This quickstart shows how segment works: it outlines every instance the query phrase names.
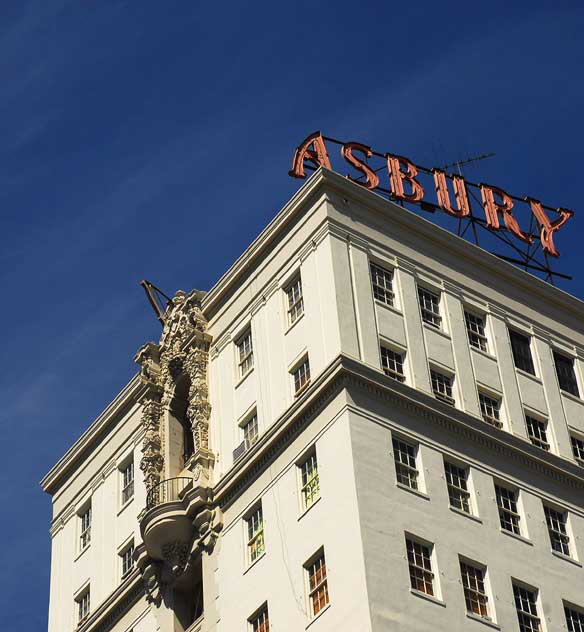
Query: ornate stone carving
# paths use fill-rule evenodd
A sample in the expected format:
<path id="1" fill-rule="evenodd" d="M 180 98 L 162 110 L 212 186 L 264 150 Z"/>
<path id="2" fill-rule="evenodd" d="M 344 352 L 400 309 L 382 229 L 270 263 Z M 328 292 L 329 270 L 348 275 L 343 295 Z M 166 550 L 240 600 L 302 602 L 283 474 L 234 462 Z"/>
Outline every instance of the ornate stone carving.
<path id="1" fill-rule="evenodd" d="M 166 544 L 162 547 L 162 552 L 165 562 L 169 565 L 171 572 L 174 577 L 180 576 L 184 571 L 189 558 L 189 543 L 180 541 L 177 540 Z"/>

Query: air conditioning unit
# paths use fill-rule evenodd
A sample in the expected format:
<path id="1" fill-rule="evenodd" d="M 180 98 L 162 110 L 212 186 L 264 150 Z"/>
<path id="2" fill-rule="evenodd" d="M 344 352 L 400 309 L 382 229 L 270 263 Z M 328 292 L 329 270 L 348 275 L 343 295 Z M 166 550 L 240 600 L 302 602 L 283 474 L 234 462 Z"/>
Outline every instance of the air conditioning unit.
<path id="1" fill-rule="evenodd" d="M 233 451 L 233 458 L 234 462 L 236 461 L 245 453 L 246 449 L 246 444 L 245 440 L 243 441 L 242 441 L 240 445 L 236 447 Z"/>

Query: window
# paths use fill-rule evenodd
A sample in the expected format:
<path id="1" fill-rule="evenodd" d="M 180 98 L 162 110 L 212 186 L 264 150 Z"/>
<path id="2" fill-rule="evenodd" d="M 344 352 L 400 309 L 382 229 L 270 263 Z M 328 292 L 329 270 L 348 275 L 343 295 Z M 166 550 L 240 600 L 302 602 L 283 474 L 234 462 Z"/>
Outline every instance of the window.
<path id="1" fill-rule="evenodd" d="M 544 505 L 545 518 L 550 538 L 551 546 L 553 550 L 567 556 L 570 556 L 570 552 L 569 537 L 567 533 L 567 513 L 558 511 Z"/>
<path id="2" fill-rule="evenodd" d="M 122 569 L 122 579 L 124 578 L 133 570 L 134 566 L 133 556 L 134 550 L 134 545 L 133 540 L 120 554 Z"/>
<path id="3" fill-rule="evenodd" d="M 248 619 L 249 626 L 250 632 L 269 632 L 269 622 L 268 607 L 266 603 L 257 612 Z"/>
<path id="4" fill-rule="evenodd" d="M 122 496 L 122 505 L 126 504 L 134 495 L 134 464 L 133 460 L 124 466 L 121 470 Z"/>
<path id="5" fill-rule="evenodd" d="M 401 484 L 416 490 L 418 489 L 418 470 L 416 466 L 416 461 L 417 447 L 396 438 L 392 438 L 394 461 L 395 465 L 397 481 Z"/>
<path id="6" fill-rule="evenodd" d="M 579 397 L 579 392 L 574 367 L 574 362 L 573 358 L 567 357 L 555 351 L 553 353 L 554 361 L 560 389 L 578 397 Z"/>
<path id="7" fill-rule="evenodd" d="M 460 560 L 460 568 L 466 606 L 468 613 L 477 615 L 483 618 L 489 619 L 488 599 L 485 586 L 485 573 L 484 569 Z"/>
<path id="8" fill-rule="evenodd" d="M 91 537 L 91 506 L 89 506 L 79 515 L 80 521 L 80 549 L 83 550 L 89 545 Z"/>
<path id="9" fill-rule="evenodd" d="M 312 562 L 306 566 L 308 578 L 309 602 L 312 616 L 316 616 L 329 602 L 329 596 L 327 578 L 327 571 L 325 557 L 323 552 Z"/>
<path id="10" fill-rule="evenodd" d="M 457 466 L 451 463 L 445 462 L 444 465 L 450 506 L 468 514 L 471 514 L 470 501 L 470 495 L 467 482 L 468 474 L 468 470 Z"/>
<path id="11" fill-rule="evenodd" d="M 411 588 L 432 596 L 434 595 L 434 588 L 433 584 L 434 574 L 432 571 L 431 556 L 431 548 L 406 536 L 406 545 Z"/>
<path id="12" fill-rule="evenodd" d="M 79 625 L 87 619 L 89 615 L 90 611 L 90 588 L 88 587 L 80 596 L 76 598 L 78 613 L 78 623 Z"/>
<path id="13" fill-rule="evenodd" d="M 567 606 L 565 604 L 564 609 L 566 619 L 566 623 L 568 632 L 584 632 L 584 614 L 583 612 Z"/>
<path id="14" fill-rule="evenodd" d="M 426 289 L 418 287 L 418 293 L 419 301 L 423 323 L 424 322 L 439 329 L 441 326 L 441 318 L 439 308 L 440 296 Z"/>
<path id="15" fill-rule="evenodd" d="M 500 400 L 495 399 L 483 393 L 479 392 L 479 399 L 481 414 L 484 421 L 498 428 L 503 427 L 500 419 Z"/>
<path id="16" fill-rule="evenodd" d="M 261 556 L 265 552 L 264 533 L 263 514 L 261 504 L 249 516 L 247 520 L 247 527 L 248 541 L 247 543 L 249 562 L 253 562 Z"/>
<path id="17" fill-rule="evenodd" d="M 509 330 L 513 359 L 516 367 L 529 373 L 535 375 L 534 367 L 531 354 L 530 343 L 530 338 L 513 330 Z"/>
<path id="18" fill-rule="evenodd" d="M 518 618 L 520 632 L 542 632 L 541 623 L 537 611 L 537 594 L 535 591 L 513 584 L 514 599 Z"/>
<path id="19" fill-rule="evenodd" d="M 394 298 L 394 293 L 392 287 L 393 273 L 372 263 L 370 265 L 370 269 L 373 291 L 374 298 L 387 305 L 393 306 Z"/>
<path id="20" fill-rule="evenodd" d="M 465 311 L 464 313 L 468 337 L 470 345 L 487 353 L 488 349 L 487 340 L 485 332 L 485 322 L 484 317 L 476 314 Z"/>
<path id="21" fill-rule="evenodd" d="M 453 399 L 452 377 L 443 374 L 435 370 L 431 369 L 431 383 L 433 392 L 436 398 L 449 404 L 450 405 L 454 406 L 455 402 L 454 397 Z"/>
<path id="22" fill-rule="evenodd" d="M 302 504 L 304 509 L 306 509 L 312 505 L 320 496 L 319 479 L 316 453 L 312 452 L 304 462 L 300 466 Z"/>
<path id="23" fill-rule="evenodd" d="M 531 416 L 526 415 L 527 434 L 532 444 L 544 450 L 549 451 L 550 449 L 550 445 L 547 439 L 547 435 L 546 431 L 548 422 L 539 420 Z"/>
<path id="24" fill-rule="evenodd" d="M 244 376 L 253 368 L 254 362 L 251 330 L 248 330 L 239 340 L 237 343 L 239 359 L 238 361 L 240 378 Z"/>
<path id="25" fill-rule="evenodd" d="M 308 358 L 306 358 L 292 373 L 294 381 L 294 389 L 296 396 L 309 384 L 310 380 L 310 368 Z"/>
<path id="26" fill-rule="evenodd" d="M 518 492 L 495 484 L 496 497 L 501 527 L 504 530 L 520 536 L 520 515 L 518 511 Z"/>
<path id="27" fill-rule="evenodd" d="M 404 369 L 403 365 L 404 361 L 404 356 L 385 347 L 381 346 L 381 354 L 382 368 L 386 375 L 401 382 L 405 381 Z"/>
<path id="28" fill-rule="evenodd" d="M 584 466 L 584 440 L 581 439 L 572 435 L 570 437 L 574 457 L 579 464 L 579 465 Z"/>
<path id="29" fill-rule="evenodd" d="M 255 411 L 252 416 L 247 420 L 243 426 L 244 441 L 246 451 L 250 448 L 257 442 L 259 434 L 258 429 L 258 421 L 257 414 Z"/>
<path id="30" fill-rule="evenodd" d="M 289 325 L 294 324 L 304 312 L 302 284 L 300 276 L 298 276 L 288 287 L 286 291 L 288 302 L 288 319 Z"/>

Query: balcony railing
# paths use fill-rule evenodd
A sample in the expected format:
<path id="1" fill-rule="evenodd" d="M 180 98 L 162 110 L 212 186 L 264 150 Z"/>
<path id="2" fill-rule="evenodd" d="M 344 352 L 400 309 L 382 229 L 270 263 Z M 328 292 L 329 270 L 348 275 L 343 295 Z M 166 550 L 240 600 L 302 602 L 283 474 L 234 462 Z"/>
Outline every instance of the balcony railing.
<path id="1" fill-rule="evenodd" d="M 159 505 L 180 500 L 181 493 L 193 480 L 187 477 L 176 477 L 178 478 L 166 479 L 155 486 L 148 492 L 146 502 L 146 509 L 148 510 Z"/>

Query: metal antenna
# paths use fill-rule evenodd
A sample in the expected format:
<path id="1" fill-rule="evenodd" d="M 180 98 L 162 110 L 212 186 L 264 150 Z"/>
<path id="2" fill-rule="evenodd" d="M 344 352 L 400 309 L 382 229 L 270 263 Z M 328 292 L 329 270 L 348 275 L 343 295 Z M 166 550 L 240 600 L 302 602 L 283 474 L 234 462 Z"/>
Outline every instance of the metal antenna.
<path id="1" fill-rule="evenodd" d="M 162 291 L 147 280 L 143 280 L 139 282 L 143 288 L 147 296 L 149 302 L 155 312 L 158 319 L 164 327 L 165 322 L 164 314 L 168 306 L 173 303 L 172 299 Z M 163 303 L 162 298 L 166 300 L 166 304 Z"/>

